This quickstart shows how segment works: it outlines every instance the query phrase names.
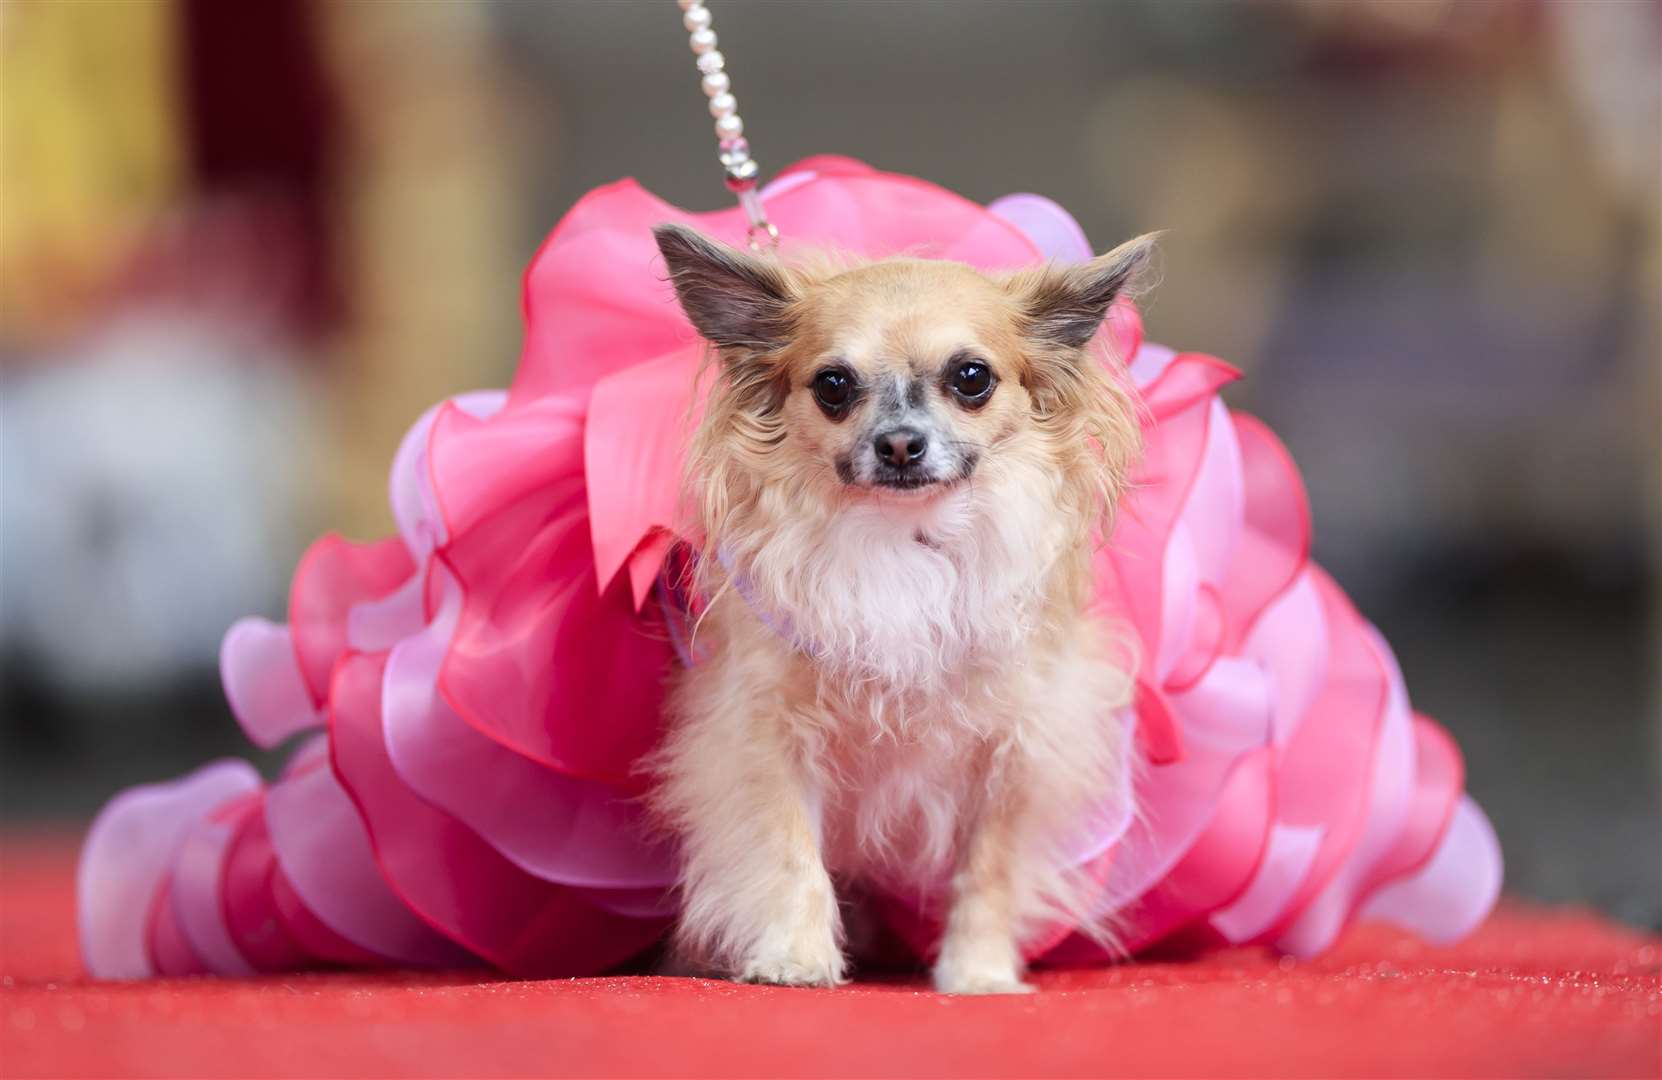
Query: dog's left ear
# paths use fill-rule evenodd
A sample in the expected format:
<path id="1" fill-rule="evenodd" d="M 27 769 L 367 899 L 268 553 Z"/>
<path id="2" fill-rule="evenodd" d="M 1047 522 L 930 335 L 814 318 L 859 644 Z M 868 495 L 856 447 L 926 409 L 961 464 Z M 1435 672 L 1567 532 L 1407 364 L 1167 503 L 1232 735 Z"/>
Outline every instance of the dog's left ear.
<path id="1" fill-rule="evenodd" d="M 1084 264 L 1052 267 L 1017 275 L 1009 281 L 1023 307 L 1028 335 L 1042 343 L 1079 349 L 1095 335 L 1114 300 L 1136 284 L 1148 266 L 1159 235 L 1151 232 L 1132 240 Z"/>
<path id="2" fill-rule="evenodd" d="M 654 237 L 667 265 L 681 307 L 700 334 L 719 349 L 767 353 L 785 344 L 791 334 L 790 306 L 795 294 L 790 276 L 777 263 L 750 255 L 712 240 L 685 225 L 665 224 L 654 227 Z"/>

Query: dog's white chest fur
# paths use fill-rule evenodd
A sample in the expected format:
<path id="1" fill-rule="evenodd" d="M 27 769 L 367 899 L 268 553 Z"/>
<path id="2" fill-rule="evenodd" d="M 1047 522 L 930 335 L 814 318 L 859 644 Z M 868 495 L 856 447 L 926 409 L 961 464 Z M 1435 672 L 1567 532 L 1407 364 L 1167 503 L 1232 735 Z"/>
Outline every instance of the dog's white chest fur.
<path id="1" fill-rule="evenodd" d="M 815 683 L 813 706 L 803 711 L 798 728 L 827 862 L 834 868 L 927 888 L 944 882 L 960 832 L 984 786 L 990 748 L 1010 733 L 1011 709 L 1002 692 L 1026 677 L 1027 644 L 1040 613 L 1043 581 L 1058 548 L 1043 515 L 994 514 L 969 489 L 927 501 L 865 501 L 842 509 L 827 521 L 776 537 L 749 557 L 751 598 L 809 659 Z"/>
<path id="2" fill-rule="evenodd" d="M 870 500 L 841 508 L 827 519 L 792 523 L 750 554 L 748 575 L 757 603 L 782 616 L 797 644 L 829 678 L 864 685 L 879 698 L 907 689 L 945 695 L 977 665 L 1005 660 L 1031 632 L 1041 598 L 1040 588 L 1058 547 L 1042 517 L 992 513 L 973 490 L 961 489 L 928 501 Z"/>

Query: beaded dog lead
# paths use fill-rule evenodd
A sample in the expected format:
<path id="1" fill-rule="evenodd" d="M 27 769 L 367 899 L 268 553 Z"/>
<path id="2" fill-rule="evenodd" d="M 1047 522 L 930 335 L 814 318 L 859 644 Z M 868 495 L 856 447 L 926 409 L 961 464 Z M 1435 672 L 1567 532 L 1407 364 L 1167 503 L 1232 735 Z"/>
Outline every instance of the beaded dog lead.
<path id="1" fill-rule="evenodd" d="M 735 194 L 749 221 L 747 237 L 750 248 L 759 252 L 777 247 L 779 236 L 777 228 L 767 219 L 757 186 L 758 165 L 751 157 L 748 140 L 743 135 L 744 127 L 725 67 L 725 56 L 717 49 L 718 39 L 712 27 L 712 14 L 701 0 L 678 0 L 684 26 L 689 34 L 689 45 L 702 78 L 702 89 L 708 98 L 727 188 Z"/>

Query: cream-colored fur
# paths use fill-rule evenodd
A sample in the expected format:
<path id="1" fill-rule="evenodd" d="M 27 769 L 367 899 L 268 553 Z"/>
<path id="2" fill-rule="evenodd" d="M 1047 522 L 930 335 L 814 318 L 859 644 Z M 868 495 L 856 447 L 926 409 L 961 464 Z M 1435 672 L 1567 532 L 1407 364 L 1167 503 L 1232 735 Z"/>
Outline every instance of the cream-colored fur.
<path id="1" fill-rule="evenodd" d="M 1091 557 L 1138 444 L 1130 397 L 1074 339 L 1088 335 L 1148 249 L 1122 249 L 1080 270 L 1043 270 L 999 280 L 952 263 L 898 260 L 812 274 L 741 255 L 680 231 L 659 235 L 685 308 L 720 353 L 721 371 L 694 446 L 690 486 L 707 537 L 697 584 L 711 601 L 695 632 L 700 661 L 681 676 L 672 695 L 672 729 L 657 763 L 656 805 L 682 839 L 684 902 L 677 943 L 691 961 L 745 980 L 795 985 L 835 985 L 847 973 L 837 889 L 855 886 L 938 902 L 948 913 L 933 978 L 943 992 L 1022 992 L 1022 943 L 1045 917 L 1088 918 L 1072 864 L 1081 823 L 1109 797 L 1128 748 L 1113 714 L 1130 701 L 1130 657 L 1087 612 Z M 939 481 L 899 492 L 859 477 L 883 408 L 928 431 Z M 989 399 L 968 407 L 943 382 L 964 355 L 991 366 L 998 379 Z M 845 416 L 815 404 L 814 377 L 832 363 L 867 390 Z"/>

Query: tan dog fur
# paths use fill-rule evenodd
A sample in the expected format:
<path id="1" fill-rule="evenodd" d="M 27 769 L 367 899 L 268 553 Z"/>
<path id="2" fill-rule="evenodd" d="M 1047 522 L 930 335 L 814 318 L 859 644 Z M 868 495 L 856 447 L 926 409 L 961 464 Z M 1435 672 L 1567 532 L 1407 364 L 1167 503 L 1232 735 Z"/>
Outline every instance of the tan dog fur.
<path id="1" fill-rule="evenodd" d="M 960 264 L 911 258 L 810 269 L 738 252 L 669 225 L 657 233 L 683 306 L 718 358 L 717 377 L 692 449 L 689 491 L 705 538 L 697 586 L 711 600 L 695 634 L 701 658 L 673 687 L 671 732 L 658 761 L 657 807 L 682 841 L 684 903 L 677 944 L 692 962 L 744 980 L 796 985 L 835 985 L 847 972 L 838 891 L 879 889 L 903 898 L 938 897 L 947 916 L 933 980 L 943 992 L 1022 992 L 1022 943 L 1049 916 L 1091 920 L 1069 849 L 1093 807 L 1109 799 L 1129 748 L 1113 715 L 1130 701 L 1132 656 L 1088 610 L 1093 549 L 1102 540 L 1139 444 L 1134 399 L 1094 352 L 1093 336 L 1112 301 L 1144 265 L 1153 241 L 1146 236 L 1081 267 L 1045 267 L 995 278 Z M 882 486 L 884 423 L 927 433 L 928 452 L 909 468 L 905 490 Z M 863 392 L 836 416 L 818 403 L 820 373 L 835 369 Z M 962 365 L 983 363 L 994 378 L 986 399 L 969 404 L 952 386 L 973 383 Z"/>

